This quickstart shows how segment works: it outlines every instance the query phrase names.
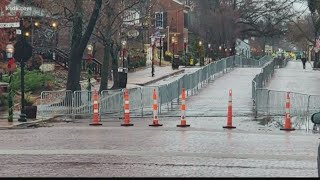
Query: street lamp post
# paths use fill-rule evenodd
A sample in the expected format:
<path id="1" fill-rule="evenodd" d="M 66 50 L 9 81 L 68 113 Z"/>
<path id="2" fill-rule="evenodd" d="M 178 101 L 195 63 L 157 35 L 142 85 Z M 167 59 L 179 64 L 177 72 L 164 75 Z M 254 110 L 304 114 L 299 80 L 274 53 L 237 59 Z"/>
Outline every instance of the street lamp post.
<path id="1" fill-rule="evenodd" d="M 122 40 L 122 62 L 123 66 L 122 64 L 123 68 L 125 68 L 125 62 L 126 48 L 126 43 L 128 43 L 124 40 Z"/>
<path id="2" fill-rule="evenodd" d="M 154 77 L 154 70 L 155 72 L 154 67 L 154 55 L 155 43 L 155 39 L 153 39 L 151 40 L 152 52 L 152 60 L 151 58 L 152 64 L 152 71 L 151 74 L 152 72 L 152 77 Z"/>
<path id="3" fill-rule="evenodd" d="M 27 121 L 25 111 L 25 96 L 24 98 L 25 92 L 24 81 L 24 77 L 25 71 L 24 73 L 25 66 L 25 62 L 23 61 L 27 60 L 23 58 L 25 51 L 25 43 L 24 31 L 23 24 L 23 20 L 21 17 L 20 21 L 21 31 L 21 46 L 22 44 L 21 51 L 23 51 L 18 53 L 22 53 L 22 56 L 20 60 L 21 72 L 21 78 L 20 76 L 21 85 L 20 83 L 21 89 L 21 107 L 20 118 L 18 118 L 18 121 L 21 122 L 25 122 Z"/>
<path id="4" fill-rule="evenodd" d="M 199 54 L 200 66 L 203 66 L 202 55 L 202 41 L 199 41 L 199 47 L 198 45 L 199 49 Z"/>
<path id="5" fill-rule="evenodd" d="M 175 69 L 176 69 L 175 59 L 174 55 L 175 57 L 175 38 L 173 37 L 171 38 L 172 48 L 172 53 L 173 51 L 172 56 L 172 68 Z"/>
<path id="6" fill-rule="evenodd" d="M 57 42 L 57 36 L 56 32 L 58 25 L 58 23 L 54 21 L 51 23 L 52 29 L 53 27 L 55 41 L 53 41 L 52 46 L 52 57 L 53 61 L 55 58 L 54 47 L 53 49 L 54 45 L 55 42 L 56 44 Z"/>
<path id="7" fill-rule="evenodd" d="M 159 67 L 161 67 L 162 54 L 163 44 L 162 38 L 163 38 L 161 35 L 160 40 L 160 56 Z"/>
<path id="8" fill-rule="evenodd" d="M 8 44 L 6 47 L 6 52 L 8 60 L 9 59 L 8 63 L 9 75 L 9 88 L 8 103 L 9 111 L 8 122 L 13 122 L 13 92 L 11 87 L 12 85 L 12 73 L 15 69 L 15 61 L 13 57 L 14 50 L 14 46 L 12 44 Z"/>
<path id="9" fill-rule="evenodd" d="M 88 61 L 87 60 L 88 76 L 88 83 L 87 90 L 90 91 L 91 91 L 91 83 L 92 71 L 92 67 L 93 51 L 93 47 L 90 43 L 89 45 L 87 45 Z"/>
<path id="10" fill-rule="evenodd" d="M 184 53 L 185 65 L 186 67 L 187 61 L 186 51 L 187 49 L 187 41 L 188 43 L 187 38 L 184 38 Z"/>
<path id="11" fill-rule="evenodd" d="M 220 59 L 221 57 L 220 56 L 223 55 L 222 48 L 221 44 L 219 47 L 219 57 Z"/>
<path id="12" fill-rule="evenodd" d="M 119 82 L 119 87 L 122 88 L 126 88 L 128 71 L 128 63 L 127 65 L 125 64 L 126 50 L 126 46 L 127 42 L 126 40 L 122 40 L 121 42 L 122 48 L 122 52 L 120 53 L 122 57 L 122 68 L 118 68 Z"/>
<path id="13" fill-rule="evenodd" d="M 175 52 L 175 38 L 173 36 L 171 39 L 172 47 L 173 51 L 172 49 L 173 53 L 172 52 L 173 56 L 174 58 L 174 52 L 175 54 L 174 50 Z"/>
<path id="14" fill-rule="evenodd" d="M 208 53 L 206 54 L 210 54 L 206 56 L 209 56 L 206 58 L 209 58 L 209 62 L 210 64 L 211 52 L 211 44 L 209 42 L 208 47 Z"/>

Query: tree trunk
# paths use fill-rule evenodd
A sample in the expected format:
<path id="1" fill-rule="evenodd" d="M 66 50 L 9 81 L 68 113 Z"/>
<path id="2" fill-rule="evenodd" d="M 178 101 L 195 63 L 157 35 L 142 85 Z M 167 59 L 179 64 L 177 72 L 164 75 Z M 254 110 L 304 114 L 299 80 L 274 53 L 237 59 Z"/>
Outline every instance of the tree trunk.
<path id="1" fill-rule="evenodd" d="M 116 44 L 115 46 L 117 47 L 109 49 L 111 50 L 110 53 L 112 58 L 112 62 L 113 78 L 113 85 L 111 89 L 119 89 L 119 83 L 118 66 L 118 55 L 119 49 Z"/>
<path id="2" fill-rule="evenodd" d="M 111 36 L 110 38 L 110 33 L 108 32 L 107 42 L 105 46 L 104 47 L 104 57 L 102 67 L 100 89 L 99 91 L 107 90 L 108 88 L 108 82 L 109 70 L 110 54 L 111 49 L 110 46 Z"/>
<path id="3" fill-rule="evenodd" d="M 67 85 L 66 89 L 72 91 L 81 90 L 80 82 L 81 64 L 84 51 L 91 35 L 99 15 L 101 7 L 102 1 L 103 0 L 96 0 L 95 2 L 95 6 L 93 10 L 88 24 L 85 32 L 83 36 L 82 35 L 82 27 L 83 11 L 82 7 L 83 1 L 81 0 L 77 0 L 76 3 L 76 15 L 73 21 L 73 27 L 72 44 L 70 58 L 69 62 L 68 75 Z"/>
<path id="4" fill-rule="evenodd" d="M 82 36 L 82 26 L 83 12 L 82 5 L 83 1 L 81 0 L 77 0 L 75 6 L 75 16 L 73 20 L 72 35 L 71 49 L 69 62 L 68 69 L 68 74 L 67 85 L 66 89 L 71 91 L 80 90 L 81 88 L 80 83 L 79 85 L 80 74 L 81 68 L 80 70 L 81 65 L 81 61 L 79 59 L 78 49 Z"/>

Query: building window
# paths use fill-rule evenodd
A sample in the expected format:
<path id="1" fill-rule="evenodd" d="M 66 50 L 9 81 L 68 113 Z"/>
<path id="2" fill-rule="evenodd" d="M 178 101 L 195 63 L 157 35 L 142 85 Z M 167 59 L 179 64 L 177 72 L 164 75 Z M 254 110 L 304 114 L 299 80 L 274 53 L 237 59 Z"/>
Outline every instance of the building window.
<path id="1" fill-rule="evenodd" d="M 156 12 L 155 15 L 155 28 L 163 29 L 164 27 L 164 15 L 163 14 L 165 13 L 161 12 Z"/>

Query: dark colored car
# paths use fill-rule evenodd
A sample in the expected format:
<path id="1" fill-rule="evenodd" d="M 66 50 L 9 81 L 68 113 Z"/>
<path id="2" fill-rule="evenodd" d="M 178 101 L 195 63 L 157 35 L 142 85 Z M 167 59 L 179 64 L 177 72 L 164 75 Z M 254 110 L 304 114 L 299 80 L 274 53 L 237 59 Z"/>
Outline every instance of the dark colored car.
<path id="1" fill-rule="evenodd" d="M 315 113 L 311 116 L 311 120 L 314 124 L 313 130 L 319 130 L 320 124 L 320 112 L 316 113 Z M 318 173 L 318 177 L 320 177 L 320 145 L 319 143 L 318 150 L 317 161 Z"/>

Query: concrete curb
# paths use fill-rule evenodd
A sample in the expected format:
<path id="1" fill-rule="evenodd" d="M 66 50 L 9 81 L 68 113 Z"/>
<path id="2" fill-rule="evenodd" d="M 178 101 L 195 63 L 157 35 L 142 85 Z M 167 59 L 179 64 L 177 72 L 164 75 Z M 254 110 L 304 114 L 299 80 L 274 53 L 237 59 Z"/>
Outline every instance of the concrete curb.
<path id="1" fill-rule="evenodd" d="M 55 117 L 51 117 L 46 119 L 42 119 L 26 122 L 21 122 L 7 126 L 1 127 L 0 125 L 0 130 L 16 129 L 21 129 L 30 127 L 40 123 L 42 123 L 50 121 L 60 116 L 53 116 Z"/>
<path id="2" fill-rule="evenodd" d="M 175 72 L 165 75 L 153 80 L 149 81 L 145 83 L 140 83 L 134 85 L 145 86 L 151 84 L 164 79 L 169 77 L 170 76 L 180 74 L 185 72 L 185 69 L 180 69 L 182 70 L 179 70 Z"/>

